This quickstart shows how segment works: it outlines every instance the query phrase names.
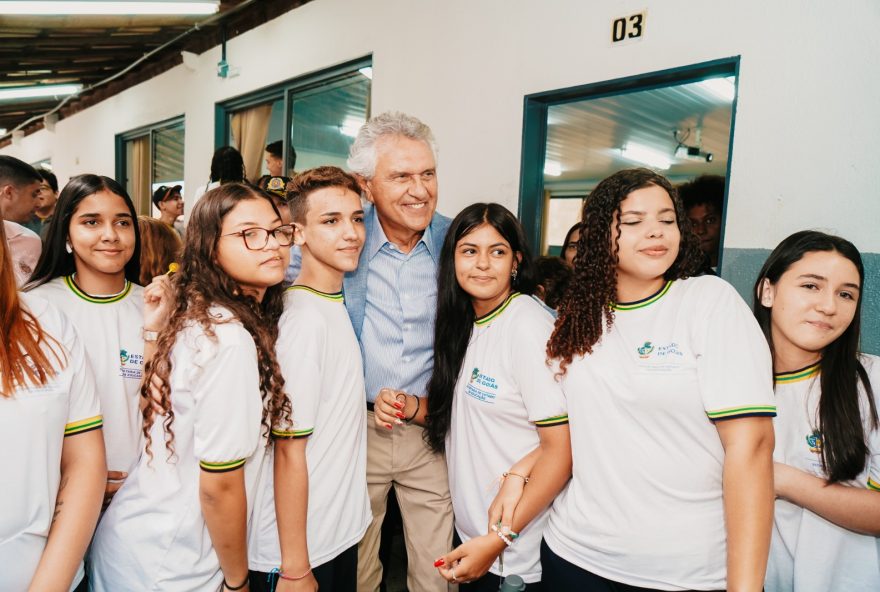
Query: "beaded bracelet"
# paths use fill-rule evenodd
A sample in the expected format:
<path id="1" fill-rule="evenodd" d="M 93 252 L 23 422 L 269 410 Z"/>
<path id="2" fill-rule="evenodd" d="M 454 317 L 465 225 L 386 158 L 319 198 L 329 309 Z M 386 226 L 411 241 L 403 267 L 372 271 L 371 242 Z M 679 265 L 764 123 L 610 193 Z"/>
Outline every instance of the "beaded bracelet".
<path id="1" fill-rule="evenodd" d="M 511 530 L 506 534 L 499 528 L 500 522 L 497 524 L 493 524 L 490 529 L 497 534 L 505 543 L 508 547 L 512 545 L 515 540 L 519 537 L 519 534 Z"/>
<path id="2" fill-rule="evenodd" d="M 524 480 L 524 483 L 528 483 L 530 479 L 528 477 L 515 472 L 510 471 L 503 473 L 502 477 L 506 479 L 509 476 L 515 476 L 520 478 Z"/>

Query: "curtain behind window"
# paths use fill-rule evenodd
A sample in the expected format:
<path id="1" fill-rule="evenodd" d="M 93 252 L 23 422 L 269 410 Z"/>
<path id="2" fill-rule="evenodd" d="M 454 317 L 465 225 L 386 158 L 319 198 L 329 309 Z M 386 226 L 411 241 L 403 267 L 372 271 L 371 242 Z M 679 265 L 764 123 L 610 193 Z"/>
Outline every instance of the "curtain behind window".
<path id="1" fill-rule="evenodd" d="M 261 170 L 261 163 L 264 153 L 272 109 L 272 104 L 268 103 L 235 113 L 232 117 L 231 124 L 234 141 L 243 158 L 247 177 L 254 183 L 259 178 Z"/>

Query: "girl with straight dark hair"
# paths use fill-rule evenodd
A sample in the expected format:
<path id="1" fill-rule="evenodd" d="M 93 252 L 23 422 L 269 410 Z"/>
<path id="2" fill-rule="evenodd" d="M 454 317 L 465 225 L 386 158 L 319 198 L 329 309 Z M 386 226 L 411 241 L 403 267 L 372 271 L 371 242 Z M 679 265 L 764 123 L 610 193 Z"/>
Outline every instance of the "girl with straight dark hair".
<path id="1" fill-rule="evenodd" d="M 235 148 L 231 146 L 225 146 L 217 149 L 212 157 L 209 182 L 204 186 L 197 187 L 194 198 L 195 202 L 208 191 L 227 183 L 242 183 L 247 184 L 246 173 L 245 167 L 241 153 Z"/>
<path id="2" fill-rule="evenodd" d="M 269 425 L 290 419 L 290 407 L 274 351 L 284 291 L 281 286 L 292 235 L 269 198 L 249 186 L 232 183 L 207 193 L 193 208 L 181 264 L 171 281 L 174 288 L 168 324 L 158 333 L 154 357 L 146 366 L 143 394 L 148 396 L 150 384 L 159 384 L 155 406 L 146 406 L 143 413 L 144 454 L 100 522 L 92 547 L 89 578 L 93 591 L 153 590 L 177 591 L 245 589 L 248 576 L 246 534 L 258 476 L 265 457 Z"/>
<path id="3" fill-rule="evenodd" d="M 0 318 L 4 342 L 0 350 L 0 469 L 6 485 L 0 488 L 0 567 L 0 585 L 5 590 L 71 590 L 85 591 L 82 560 L 98 517 L 106 475 L 101 412 L 82 344 L 68 320 L 45 300 L 30 294 L 19 294 L 2 224 L 0 224 Z"/>
<path id="4" fill-rule="evenodd" d="M 78 332 L 96 379 L 97 390 L 105 420 L 104 434 L 108 469 L 105 504 L 108 504 L 135 463 L 141 451 L 139 392 L 146 352 L 142 333 L 144 328 L 144 290 L 139 284 L 140 237 L 134 206 L 123 188 L 114 179 L 85 173 L 72 178 L 61 192 L 46 237 L 46 247 L 26 289 L 50 301 L 67 315 Z M 163 320 L 149 307 L 150 318 L 146 327 L 154 330 Z"/>
<path id="5" fill-rule="evenodd" d="M 801 231 L 783 240 L 767 259 L 755 284 L 754 313 L 769 343 L 773 357 L 777 406 L 775 465 L 776 508 L 766 588 L 769 592 L 880 591 L 880 437 L 876 399 L 880 382 L 880 361 L 877 357 L 859 353 L 860 317 L 865 276 L 861 257 L 855 246 L 845 239 L 816 231 Z"/>
<path id="6" fill-rule="evenodd" d="M 462 544 L 437 561 L 440 574 L 463 591 L 497 590 L 504 575 L 519 574 L 533 591 L 541 588 L 539 549 L 549 505 L 567 481 L 571 471 L 571 454 L 565 401 L 551 369 L 546 365 L 544 347 L 553 327 L 553 313 L 532 295 L 535 289 L 535 268 L 520 224 L 513 214 L 497 203 L 479 203 L 466 207 L 452 222 L 440 255 L 434 366 L 427 397 L 426 438 L 434 451 L 446 453 L 456 530 Z"/>
<path id="7" fill-rule="evenodd" d="M 589 259 L 578 259 L 546 352 L 558 363 L 569 412 L 574 463 L 572 481 L 553 504 L 541 553 L 546 585 L 552 590 L 609 591 L 634 588 L 652 590 L 760 590 L 763 583 L 772 524 L 773 497 L 772 466 L 774 401 L 770 381 L 772 370 L 768 347 L 746 304 L 730 285 L 716 277 L 692 277 L 703 258 L 675 190 L 666 178 L 648 169 L 623 170 L 601 181 L 584 204 L 578 254 L 589 253 Z"/>

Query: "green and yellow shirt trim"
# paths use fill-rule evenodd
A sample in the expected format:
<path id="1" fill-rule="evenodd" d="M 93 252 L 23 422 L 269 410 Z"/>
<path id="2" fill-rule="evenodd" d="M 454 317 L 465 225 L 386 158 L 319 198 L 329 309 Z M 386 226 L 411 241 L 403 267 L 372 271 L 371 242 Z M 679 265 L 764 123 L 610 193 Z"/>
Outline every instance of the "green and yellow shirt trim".
<path id="1" fill-rule="evenodd" d="M 329 293 L 323 292 L 304 285 L 293 285 L 286 290 L 290 291 L 301 290 L 332 301 L 340 302 L 344 302 L 343 292 Z"/>
<path id="2" fill-rule="evenodd" d="M 774 380 L 776 384 L 790 384 L 799 382 L 810 379 L 819 374 L 821 361 L 801 369 L 790 372 L 780 373 L 774 374 Z"/>
<path id="3" fill-rule="evenodd" d="M 776 417 L 776 405 L 757 405 L 755 406 L 749 406 L 735 407 L 706 412 L 709 419 L 713 421 L 735 418 L 758 416 L 759 417 Z"/>
<path id="4" fill-rule="evenodd" d="M 199 465 L 202 470 L 212 473 L 220 473 L 232 471 L 244 466 L 246 459 L 240 459 L 226 462 L 217 462 L 199 461 Z"/>
<path id="5" fill-rule="evenodd" d="M 880 484 L 876 481 L 869 477 L 867 483 L 867 488 L 876 491 L 880 491 Z"/>
<path id="6" fill-rule="evenodd" d="M 490 323 L 499 316 L 500 316 L 513 300 L 522 294 L 518 292 L 512 292 L 500 305 L 485 315 L 476 319 L 474 323 L 477 326 L 484 326 Z"/>
<path id="7" fill-rule="evenodd" d="M 272 429 L 271 432 L 272 437 L 278 439 L 296 439 L 309 437 L 314 432 L 314 428 L 307 428 L 309 429 L 295 430 L 290 430 Z"/>
<path id="8" fill-rule="evenodd" d="M 102 415 L 97 415 L 92 417 L 69 423 L 65 425 L 64 434 L 65 437 L 82 433 L 98 429 L 103 427 L 103 419 Z"/>
<path id="9" fill-rule="evenodd" d="M 122 291 L 118 294 L 105 297 L 93 296 L 83 291 L 75 282 L 71 276 L 64 276 L 63 281 L 73 293 L 80 298 L 88 302 L 99 304 L 105 304 L 117 302 L 122 300 L 130 293 L 132 285 L 130 281 L 125 280 L 125 285 Z"/>
<path id="10" fill-rule="evenodd" d="M 548 427 L 568 424 L 569 422 L 567 413 L 563 415 L 555 416 L 534 422 L 537 427 Z"/>
<path id="11" fill-rule="evenodd" d="M 611 306 L 615 311 L 629 311 L 647 307 L 661 299 L 669 290 L 674 281 L 667 281 L 663 287 L 655 293 L 643 299 L 631 302 L 621 303 L 612 303 Z"/>

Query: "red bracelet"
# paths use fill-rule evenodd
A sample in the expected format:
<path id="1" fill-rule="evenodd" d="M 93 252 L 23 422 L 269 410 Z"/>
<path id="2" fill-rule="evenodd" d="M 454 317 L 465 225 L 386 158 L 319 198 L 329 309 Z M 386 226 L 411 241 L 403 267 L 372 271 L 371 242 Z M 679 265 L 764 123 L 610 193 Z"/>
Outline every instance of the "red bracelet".
<path id="1" fill-rule="evenodd" d="M 296 577 L 286 575 L 280 568 L 277 573 L 280 578 L 286 580 L 295 581 L 303 579 L 311 573 L 311 568 L 310 568 L 300 576 Z"/>

